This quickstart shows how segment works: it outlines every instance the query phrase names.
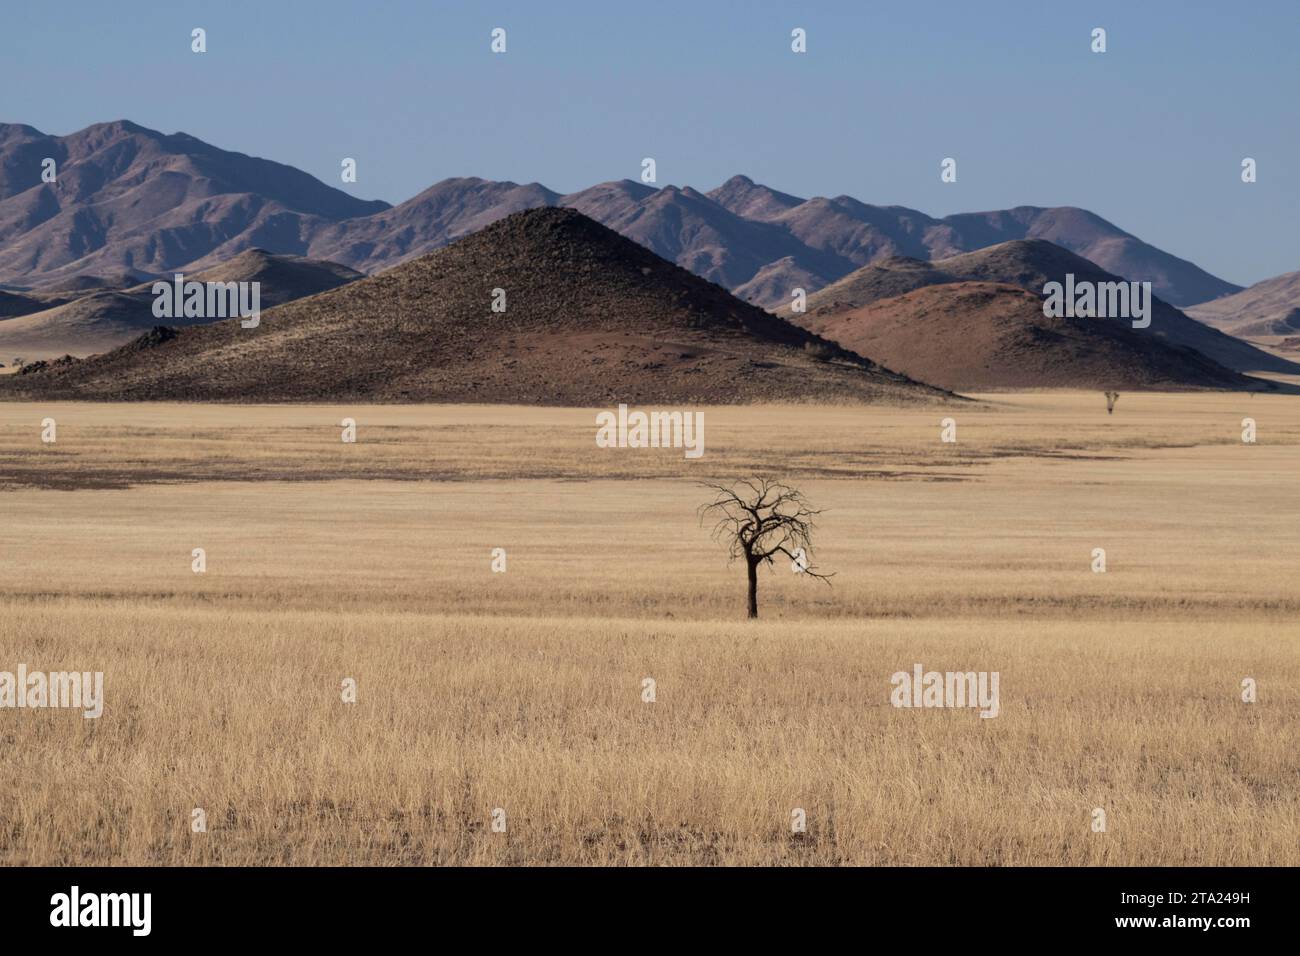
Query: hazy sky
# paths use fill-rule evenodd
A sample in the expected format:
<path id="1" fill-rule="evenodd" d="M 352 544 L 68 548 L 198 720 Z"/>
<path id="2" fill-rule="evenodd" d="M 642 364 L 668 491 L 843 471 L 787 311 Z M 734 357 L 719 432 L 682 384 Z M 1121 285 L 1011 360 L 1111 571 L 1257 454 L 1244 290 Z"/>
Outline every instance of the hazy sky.
<path id="1" fill-rule="evenodd" d="M 561 192 L 639 174 L 642 157 L 656 158 L 659 181 L 709 190 L 736 172 L 798 196 L 849 194 L 869 203 L 907 205 L 935 215 L 1029 204 L 1085 206 L 1141 238 L 1242 285 L 1300 267 L 1300 53 L 1300 0 L 1154 0 L 1066 4 L 1049 0 L 782 3 L 763 0 L 452 2 L 433 0 L 66 0 L 6 3 L 0 42 L 0 119 L 63 135 L 95 122 L 125 118 L 165 132 L 185 131 L 215 145 L 292 164 L 361 197 L 400 202 L 448 175 L 540 182 Z M 1247 155 L 1258 161 L 1258 183 L 1242 184 L 1239 163 Z M 341 158 L 358 159 L 358 184 L 340 183 Z M 489 52 L 492 28 L 507 29 L 508 53 Z M 1108 31 L 1108 53 L 1089 52 L 1093 27 Z M 940 183 L 939 162 L 957 158 L 957 183 Z M 190 30 L 207 29 L 208 53 L 190 52 Z M 808 53 L 789 50 L 794 26 L 808 30 Z"/>

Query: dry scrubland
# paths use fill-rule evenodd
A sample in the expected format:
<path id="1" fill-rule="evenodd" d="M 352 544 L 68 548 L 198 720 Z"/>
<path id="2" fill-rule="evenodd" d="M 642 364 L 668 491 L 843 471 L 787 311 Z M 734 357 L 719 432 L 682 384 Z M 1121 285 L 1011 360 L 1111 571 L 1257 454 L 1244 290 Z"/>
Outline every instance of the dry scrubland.
<path id="1" fill-rule="evenodd" d="M 104 670 L 106 707 L 98 722 L 67 711 L 0 711 L 0 863 L 451 863 L 1300 864 L 1300 600 L 1294 589 L 1300 562 L 1300 399 L 1264 396 L 1125 394 L 1109 419 L 1100 394 L 1020 394 L 944 409 L 709 408 L 704 459 L 687 463 L 674 451 L 596 450 L 593 412 L 475 407 L 283 407 L 0 404 L 0 668 Z M 753 469 L 795 479 L 823 514 L 818 560 L 838 573 L 830 589 L 780 568 L 760 580 L 761 621 L 743 621 L 743 575 L 697 525 L 694 508 L 709 496 L 688 479 L 730 477 Z M 891 708 L 889 676 L 918 662 L 933 670 L 1000 670 L 1002 715 Z M 337 424 L 347 414 L 359 420 L 359 444 L 340 443 Z M 959 444 L 940 444 L 938 418 L 957 418 Z M 1259 421 L 1259 445 L 1240 444 L 1242 416 Z M 39 421 L 57 419 L 58 444 L 39 445 Z M 507 548 L 508 573 L 489 573 L 489 549 Z M 190 834 L 191 808 L 206 808 L 210 832 Z M 1091 548 L 1107 548 L 1108 573 L 1089 572 Z M 1242 704 L 1238 683 L 1257 678 L 1260 702 Z M 190 573 L 191 548 L 207 549 L 208 574 Z M 807 809 L 808 833 L 790 834 L 791 808 Z M 359 703 L 339 701 L 342 678 L 357 678 Z M 1092 808 L 1107 809 L 1108 833 L 1089 832 Z M 508 833 L 489 831 L 492 808 L 506 808 Z M 641 680 L 656 679 L 658 702 L 641 703 Z"/>

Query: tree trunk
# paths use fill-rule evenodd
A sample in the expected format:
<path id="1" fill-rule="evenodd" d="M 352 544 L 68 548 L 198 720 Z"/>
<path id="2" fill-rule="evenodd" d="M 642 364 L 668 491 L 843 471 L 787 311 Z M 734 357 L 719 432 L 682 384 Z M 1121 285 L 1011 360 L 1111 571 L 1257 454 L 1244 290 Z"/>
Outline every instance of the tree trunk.
<path id="1" fill-rule="evenodd" d="M 748 618 L 754 619 L 758 617 L 757 600 L 757 570 L 758 566 L 757 562 L 747 560 L 748 576 Z"/>

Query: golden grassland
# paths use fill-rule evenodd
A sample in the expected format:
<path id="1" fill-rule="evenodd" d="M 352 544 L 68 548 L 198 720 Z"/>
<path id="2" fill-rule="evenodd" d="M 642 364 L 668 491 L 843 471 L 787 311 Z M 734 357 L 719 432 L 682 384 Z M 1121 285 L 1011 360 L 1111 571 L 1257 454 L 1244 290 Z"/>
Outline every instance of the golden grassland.
<path id="1" fill-rule="evenodd" d="M 1270 396 L 1123 394 L 1112 417 L 1098 393 L 1024 393 L 943 409 L 766 407 L 706 409 L 705 458 L 686 462 L 679 451 L 595 449 L 595 410 L 476 407 L 346 407 L 0 404 L 0 669 L 103 670 L 107 704 L 99 721 L 65 710 L 0 710 L 0 863 L 723 864 L 1300 864 L 1300 494 L 1300 399 Z M 743 569 L 729 566 L 694 511 L 709 495 L 695 483 L 758 471 L 793 480 L 822 509 L 816 561 L 837 573 L 830 588 L 777 567 L 760 578 L 760 621 L 743 620 Z M 890 707 L 890 676 L 919 662 L 927 669 L 1000 672 L 1001 716 Z M 939 442 L 939 418 L 957 419 L 957 445 Z M 358 420 L 358 444 L 339 442 L 341 418 Z M 1259 444 L 1240 443 L 1242 416 L 1257 420 Z M 39 443 L 42 418 L 57 420 L 57 444 Z M 490 572 L 491 548 L 506 548 L 508 572 Z M 1241 702 L 1242 678 L 1258 680 L 1258 703 Z M 191 573 L 191 549 L 206 549 L 208 572 Z M 807 833 L 791 833 L 791 809 L 807 810 Z M 358 703 L 342 703 L 340 681 L 357 680 Z M 194 807 L 207 811 L 208 833 L 190 832 Z M 1108 572 L 1090 571 L 1094 547 L 1106 548 Z M 1107 832 L 1091 832 L 1093 808 L 1106 810 Z M 489 827 L 496 807 L 506 810 L 506 833 Z M 656 681 L 656 702 L 642 702 L 643 678 Z"/>

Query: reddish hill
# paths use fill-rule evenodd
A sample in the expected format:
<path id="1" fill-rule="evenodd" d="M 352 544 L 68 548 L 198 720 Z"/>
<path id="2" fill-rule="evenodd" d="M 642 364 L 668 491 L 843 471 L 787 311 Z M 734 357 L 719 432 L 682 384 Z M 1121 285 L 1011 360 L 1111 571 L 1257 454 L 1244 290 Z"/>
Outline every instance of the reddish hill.
<path id="1" fill-rule="evenodd" d="M 916 378 L 959 391 L 1037 388 L 1195 388 L 1264 389 L 1266 384 L 1229 370 L 1191 350 L 1173 347 L 1158 339 L 1142 335 L 1114 320 L 1050 318 L 1043 314 L 1041 297 L 1013 285 L 985 282 L 954 282 L 928 286 L 850 310 L 809 316 L 806 326 L 846 348 L 876 357 L 883 364 Z"/>
<path id="2" fill-rule="evenodd" d="M 1101 283 L 1123 281 L 1088 260 L 1045 240 L 1018 240 L 929 262 L 899 256 L 863 267 L 809 297 L 806 316 L 794 315 L 791 319 L 812 328 L 809 322 L 926 286 L 959 281 L 980 281 L 1010 284 L 1040 295 L 1047 281 L 1063 282 L 1069 273 L 1078 281 Z M 1300 374 L 1300 366 L 1196 321 L 1158 298 L 1153 299 L 1150 327 L 1141 332 L 1170 346 L 1194 349 L 1223 366 L 1241 372 L 1261 371 Z M 790 316 L 788 306 L 778 313 Z"/>

